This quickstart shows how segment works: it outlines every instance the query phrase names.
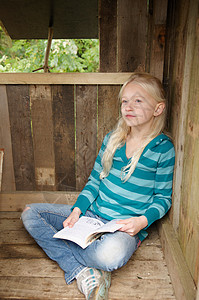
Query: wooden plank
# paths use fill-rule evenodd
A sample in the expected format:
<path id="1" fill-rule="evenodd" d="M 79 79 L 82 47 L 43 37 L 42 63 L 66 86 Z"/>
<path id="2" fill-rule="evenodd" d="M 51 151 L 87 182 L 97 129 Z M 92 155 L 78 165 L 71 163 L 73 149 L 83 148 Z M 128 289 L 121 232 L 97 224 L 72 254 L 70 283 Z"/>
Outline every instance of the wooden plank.
<path id="1" fill-rule="evenodd" d="M 131 72 L 137 70 L 141 71 L 145 71 L 146 52 L 147 42 L 147 27 L 148 23 L 147 14 L 147 1 L 143 0 L 133 0 L 135 1 L 127 0 L 118 0 L 118 55 L 118 72 Z"/>
<path id="2" fill-rule="evenodd" d="M 17 190 L 34 190 L 34 167 L 33 146 L 31 130 L 31 121 L 30 106 L 29 89 L 27 85 L 20 86 L 18 85 L 11 85 L 7 86 L 7 90 L 8 102 L 10 121 L 12 141 L 13 156 L 15 177 L 16 187 Z"/>
<path id="3" fill-rule="evenodd" d="M 1 245 L 0 253 L 0 257 L 1 259 L 5 258 L 10 259 L 15 258 L 34 259 L 43 258 L 47 258 L 47 256 L 43 250 L 35 243 L 31 243 L 33 244 L 5 244 Z"/>
<path id="4" fill-rule="evenodd" d="M 0 73 L 0 84 L 18 84 L 22 85 L 27 84 L 49 84 L 47 85 L 56 84 L 67 84 L 90 85 L 103 84 L 107 85 L 109 84 L 114 85 L 123 84 L 129 77 L 131 73 L 124 72 L 120 73 L 102 73 L 66 73 L 62 74 L 54 73 L 46 74 L 42 73 L 42 74 L 36 73 L 38 74 L 26 73 Z M 130 72 L 134 71 L 132 69 Z"/>
<path id="5" fill-rule="evenodd" d="M 0 85 L 0 148 L 4 149 L 4 151 L 6 154 L 4 158 L 3 175 L 3 177 L 1 181 L 1 190 L 4 191 L 15 191 L 16 189 L 15 183 L 14 168 L 13 163 L 12 146 L 11 137 L 10 124 L 8 106 L 6 90 L 6 86 L 4 85 Z"/>
<path id="6" fill-rule="evenodd" d="M 27 192 L 23 192 L 7 193 L 3 192 L 1 193 L 0 194 L 0 211 L 14 211 L 14 212 L 23 210 L 26 204 L 31 203 L 52 203 L 69 204 L 73 205 L 76 200 L 79 193 L 77 192 Z"/>
<path id="7" fill-rule="evenodd" d="M 50 277 L 60 277 L 64 275 L 62 270 L 60 268 L 57 263 L 48 258 L 31 259 L 26 259 L 22 258 L 18 259 L 13 258 L 12 260 L 10 259 L 1 259 L 1 264 L 0 277 L 11 276 L 21 276 L 42 277 L 48 277 L 50 273 Z"/>
<path id="8" fill-rule="evenodd" d="M 12 245 L 19 244 L 27 245 L 31 245 L 35 244 L 35 243 L 34 239 L 28 234 L 24 227 L 24 229 L 16 231 L 5 230 L 0 232 L 0 239 L 2 244 L 8 244 Z"/>
<path id="9" fill-rule="evenodd" d="M 51 87 L 48 85 L 31 85 L 30 88 L 31 113 L 34 150 L 35 172 L 36 190 L 55 190 L 55 159 L 54 155 L 53 132 L 52 109 L 52 102 Z"/>
<path id="10" fill-rule="evenodd" d="M 48 277 L 43 278 L 27 276 L 20 277 L 14 276 L 16 277 L 0 277 L 0 299 L 18 299 L 31 300 L 35 299 L 40 300 L 49 299 L 58 300 L 85 299 L 85 297 L 79 292 L 75 282 L 70 285 L 67 285 L 64 279 L 64 276 L 56 277 L 50 277 L 50 273 Z"/>
<path id="11" fill-rule="evenodd" d="M 116 72 L 117 70 L 117 1 L 115 0 L 102 0 L 100 1 L 99 2 L 99 29 L 100 51 L 100 72 Z"/>
<path id="12" fill-rule="evenodd" d="M 20 219 L 21 213 L 19 212 L 10 212 L 0 211 L 0 219 Z"/>
<path id="13" fill-rule="evenodd" d="M 198 161 L 197 154 L 199 150 L 198 139 L 199 129 L 198 121 L 199 117 L 198 108 L 198 82 L 199 78 L 198 71 L 198 47 L 198 2 L 193 0 L 189 1 L 183 1 L 169 1 L 169 14 L 168 31 L 169 37 L 167 49 L 167 56 L 165 72 L 169 87 L 168 99 L 170 99 L 170 107 L 172 107 L 169 118 L 173 136 L 174 136 L 176 153 L 176 168 L 174 177 L 173 206 L 171 212 L 174 229 L 177 234 L 187 264 L 196 284 L 197 284 L 199 273 L 199 258 L 198 208 L 198 181 L 196 176 L 198 176 Z"/>
<path id="14" fill-rule="evenodd" d="M 109 299 L 117 300 L 115 299 L 135 300 L 139 299 L 146 300 L 158 300 L 162 299 L 167 300 L 176 299 L 174 295 L 172 287 L 168 279 L 144 279 L 140 278 L 134 279 L 130 277 L 128 278 L 123 278 L 120 273 L 116 275 L 116 277 L 113 273 L 112 280 L 112 285 L 109 292 Z"/>
<path id="15" fill-rule="evenodd" d="M 93 167 L 96 158 L 97 142 L 97 86 L 77 86 L 76 89 L 76 187 L 77 191 L 81 190 L 84 186 Z"/>
<path id="16" fill-rule="evenodd" d="M 0 192 L 1 190 L 2 182 L 3 168 L 3 163 L 4 153 L 4 149 L 0 149 Z"/>
<path id="17" fill-rule="evenodd" d="M 62 277 L 51 278 L 49 277 L 44 278 L 26 277 L 8 277 L 0 278 L 1 287 L 0 290 L 0 295 L 1 299 L 16 299 L 18 297 L 17 299 L 32 300 L 33 299 L 51 299 L 55 300 L 72 299 L 86 299 L 78 290 L 75 281 L 70 285 L 66 285 L 64 278 Z M 167 300 L 175 299 L 176 298 L 172 295 L 171 288 L 167 280 L 142 280 L 138 279 L 132 280 L 122 281 L 121 277 L 113 274 L 112 278 L 112 282 L 111 286 L 109 290 L 109 300 L 118 300 L 122 299 L 129 300 L 135 300 L 139 299 L 144 300 L 158 300 L 162 299 Z"/>
<path id="18" fill-rule="evenodd" d="M 119 117 L 120 103 L 119 105 L 118 95 L 120 90 L 120 86 L 99 86 L 98 89 L 98 133 L 97 146 L 98 152 L 100 148 L 104 137 L 107 133 L 113 129 L 117 122 Z"/>
<path id="19" fill-rule="evenodd" d="M 54 85 L 53 88 L 53 112 L 54 134 L 55 162 L 56 184 L 57 188 L 55 189 L 60 191 L 64 190 L 76 190 L 75 164 L 75 136 L 74 101 L 74 85 Z"/>
<path id="20" fill-rule="evenodd" d="M 196 287 L 187 265 L 185 261 L 183 253 L 173 229 L 171 224 L 166 216 L 163 220 L 159 222 L 159 231 L 162 244 L 164 252 L 165 258 L 173 285 L 177 299 L 186 300 L 191 300 L 195 299 L 196 293 Z"/>
<path id="21" fill-rule="evenodd" d="M 198 3 L 194 1 L 190 1 L 189 14 L 189 24 L 187 35 L 188 33 L 188 42 L 193 43 L 192 60 L 191 66 L 190 64 L 190 84 L 188 104 L 187 115 L 186 114 L 187 119 L 185 135 L 184 154 L 182 181 L 181 201 L 180 214 L 181 217 L 179 229 L 179 237 L 184 255 L 190 271 L 196 285 L 197 285 L 199 276 L 199 234 L 198 221 L 199 203 L 198 199 L 199 189 L 198 181 L 199 171 L 199 161 L 198 157 L 199 149 L 199 92 L 198 84 L 199 80 L 199 59 L 198 61 L 199 53 L 199 21 Z M 187 159 L 188 156 L 191 159 Z"/>
<path id="22" fill-rule="evenodd" d="M 57 263 L 48 258 L 31 259 L 26 259 L 22 258 L 18 259 L 12 258 L 14 259 L 1 259 L 0 262 L 1 264 L 0 277 L 11 276 L 20 276 L 43 277 L 48 277 L 50 273 L 50 277 L 62 277 L 63 271 L 58 267 Z M 122 279 L 128 281 L 129 278 L 134 279 L 140 278 L 145 279 L 160 279 L 164 280 L 166 277 L 169 281 L 169 277 L 167 268 L 162 262 L 156 261 L 140 261 L 132 259 L 120 270 L 117 270 L 116 273 L 121 273 Z"/>
<path id="23" fill-rule="evenodd" d="M 1 217 L 0 222 L 0 230 L 2 231 L 6 230 L 15 231 L 20 230 L 24 228 L 23 225 L 22 221 L 19 219 L 2 219 Z"/>
<path id="24" fill-rule="evenodd" d="M 159 0 L 154 0 L 152 1 L 151 1 L 149 6 L 148 27 L 148 42 L 147 56 L 148 54 L 147 61 L 147 65 L 146 70 L 161 80 L 162 80 L 163 76 L 164 55 L 165 45 L 166 28 L 167 10 L 167 6 L 168 0 L 158 1 Z"/>

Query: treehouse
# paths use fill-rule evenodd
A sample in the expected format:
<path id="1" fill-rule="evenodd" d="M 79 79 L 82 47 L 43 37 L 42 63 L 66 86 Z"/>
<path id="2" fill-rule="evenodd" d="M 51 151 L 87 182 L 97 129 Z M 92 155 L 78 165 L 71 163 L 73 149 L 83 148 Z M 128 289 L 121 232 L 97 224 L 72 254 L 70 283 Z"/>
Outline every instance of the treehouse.
<path id="1" fill-rule="evenodd" d="M 20 219 L 20 215 L 26 203 L 40 202 L 73 204 L 83 187 L 91 171 L 103 138 L 114 126 L 119 116 L 119 105 L 117 98 L 121 86 L 133 71 L 144 71 L 149 72 L 162 80 L 169 101 L 168 120 L 168 127 L 172 135 L 176 151 L 176 158 L 173 193 L 173 204 L 169 214 L 150 228 L 150 234 L 125 267 L 118 271 L 113 272 L 109 299 L 166 299 L 189 300 L 199 299 L 198 285 L 199 265 L 199 160 L 198 156 L 199 142 L 199 0 L 112 0 L 52 1 L 44 0 L 24 1 L 0 0 L 0 19 L 2 25 L 12 39 L 49 39 L 42 73 L 0 73 L 0 184 L 1 248 L 0 299 L 83 299 L 82 294 L 77 290 L 75 282 L 67 287 L 64 279 L 64 275 L 55 262 L 50 261 L 25 230 Z M 100 44 L 100 69 L 98 73 L 49 73 L 48 58 L 52 39 L 99 38 Z"/>

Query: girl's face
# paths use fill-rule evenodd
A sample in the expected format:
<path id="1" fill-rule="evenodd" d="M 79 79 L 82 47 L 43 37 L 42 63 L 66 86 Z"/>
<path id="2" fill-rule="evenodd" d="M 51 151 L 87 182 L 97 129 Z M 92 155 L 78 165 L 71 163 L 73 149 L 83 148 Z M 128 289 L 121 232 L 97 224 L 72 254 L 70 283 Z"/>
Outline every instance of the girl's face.
<path id="1" fill-rule="evenodd" d="M 132 82 L 132 83 L 127 84 L 123 91 L 121 99 L 121 110 L 122 116 L 128 126 L 131 127 L 146 131 L 150 130 L 153 120 L 157 116 L 163 112 L 164 108 L 164 103 L 157 103 L 142 87 L 137 84 Z"/>

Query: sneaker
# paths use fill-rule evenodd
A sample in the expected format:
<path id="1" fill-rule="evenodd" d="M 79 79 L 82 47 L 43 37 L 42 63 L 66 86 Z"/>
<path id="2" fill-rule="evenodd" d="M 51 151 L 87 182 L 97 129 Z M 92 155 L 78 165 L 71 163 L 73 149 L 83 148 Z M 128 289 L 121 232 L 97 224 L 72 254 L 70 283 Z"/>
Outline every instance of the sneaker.
<path id="1" fill-rule="evenodd" d="M 77 279 L 77 284 L 78 288 L 85 296 L 87 300 L 104 300 L 108 299 L 108 290 L 110 286 L 111 282 L 111 273 L 100 270 L 99 270 L 92 268 L 85 268 L 78 274 Z"/>

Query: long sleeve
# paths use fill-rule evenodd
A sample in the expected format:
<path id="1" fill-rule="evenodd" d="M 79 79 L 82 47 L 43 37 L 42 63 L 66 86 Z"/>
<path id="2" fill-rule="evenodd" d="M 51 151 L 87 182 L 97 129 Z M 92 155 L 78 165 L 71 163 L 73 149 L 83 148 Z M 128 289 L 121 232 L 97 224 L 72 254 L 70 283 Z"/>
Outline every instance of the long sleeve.
<path id="1" fill-rule="evenodd" d="M 144 214 L 148 221 L 148 226 L 146 227 L 149 227 L 152 223 L 161 218 L 167 213 L 171 206 L 172 192 L 172 187 L 173 175 L 175 160 L 175 151 L 173 146 L 172 143 L 167 143 L 167 147 L 165 152 L 161 154 L 157 164 L 157 168 L 155 177 L 154 188 L 154 194 L 152 202 Z"/>

